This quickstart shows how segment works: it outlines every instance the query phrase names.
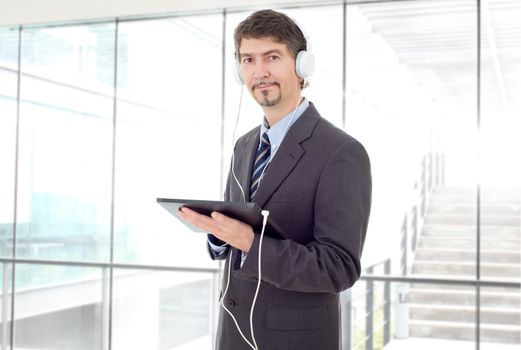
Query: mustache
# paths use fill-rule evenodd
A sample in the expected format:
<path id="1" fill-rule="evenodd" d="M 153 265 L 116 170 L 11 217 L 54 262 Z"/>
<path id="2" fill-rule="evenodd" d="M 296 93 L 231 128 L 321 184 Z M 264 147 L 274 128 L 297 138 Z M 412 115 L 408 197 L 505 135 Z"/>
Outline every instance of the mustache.
<path id="1" fill-rule="evenodd" d="M 253 86 L 252 85 L 252 90 L 254 90 L 257 88 L 261 85 L 275 85 L 279 87 L 280 87 L 280 85 L 279 83 L 275 81 L 262 79 L 263 80 L 255 80 Z"/>

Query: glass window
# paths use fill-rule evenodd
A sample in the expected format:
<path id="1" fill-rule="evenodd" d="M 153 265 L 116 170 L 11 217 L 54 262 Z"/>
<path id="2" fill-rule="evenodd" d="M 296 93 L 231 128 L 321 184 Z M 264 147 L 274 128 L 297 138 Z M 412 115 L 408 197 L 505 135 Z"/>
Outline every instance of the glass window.
<path id="1" fill-rule="evenodd" d="M 116 270 L 114 283 L 113 304 L 112 348 L 117 350 L 150 349 L 211 349 L 212 340 L 210 336 L 212 311 L 216 293 L 210 289 L 212 276 L 201 273 L 194 273 Z"/>
<path id="2" fill-rule="evenodd" d="M 118 64 L 118 106 L 116 134 L 115 257 L 117 261 L 143 262 L 153 264 L 171 264 L 179 266 L 207 266 L 214 263 L 208 258 L 206 250 L 206 235 L 192 232 L 155 202 L 158 197 L 179 198 L 220 199 L 222 191 L 220 187 L 221 157 L 221 141 L 222 15 L 209 15 L 156 20 L 121 23 L 119 31 Z"/>
<path id="3" fill-rule="evenodd" d="M 20 349 L 39 348 L 46 348 L 60 350 L 78 349 L 82 350 L 102 348 L 102 275 L 100 269 L 59 266 L 16 264 L 16 281 L 15 296 L 16 300 L 15 315 L 15 347 Z M 41 288 L 27 287 L 24 281 L 33 279 L 33 276 L 44 274 L 49 277 Z M 64 283 L 62 275 L 75 276 Z M 87 278 L 82 276 L 93 276 Z"/>
<path id="4" fill-rule="evenodd" d="M 110 328 L 113 349 L 206 349 L 212 346 L 218 310 L 218 276 L 209 272 L 159 272 L 156 265 L 187 267 L 216 267 L 206 253 L 206 235 L 192 232 L 155 202 L 158 197 L 221 199 L 235 140 L 262 121 L 262 109 L 232 77 L 235 68 L 233 31 L 254 9 L 211 14 L 183 15 L 159 19 L 135 19 L 89 24 L 28 27 L 22 30 L 20 86 L 18 81 L 20 28 L 0 28 L 0 260 L 0 348 L 8 348 L 12 329 L 16 348 L 95 349 L 107 347 Z M 362 280 L 342 295 L 343 340 L 354 349 L 401 349 L 424 347 L 475 349 L 478 340 L 482 349 L 518 349 L 520 342 L 519 287 L 474 287 L 461 282 L 479 278 L 514 282 L 520 280 L 521 122 L 521 5 L 518 1 L 482 0 L 479 13 L 475 0 L 350 1 L 343 5 L 321 5 L 278 9 L 298 21 L 308 36 L 317 65 L 305 94 L 324 117 L 362 142 L 370 154 L 373 174 L 373 198 L 371 216 L 364 251 Z M 109 269 L 68 266 L 67 262 L 95 261 L 151 265 L 149 271 L 114 268 L 111 282 Z M 17 231 L 16 254 L 19 258 L 66 260 L 60 265 L 13 263 L 13 227 Z M 397 275 L 419 278 L 412 283 L 373 282 L 370 275 Z M 16 328 L 9 322 L 14 294 Z M 109 301 L 109 281 L 114 289 Z M 12 287 L 13 269 L 17 280 Z"/>
<path id="5" fill-rule="evenodd" d="M 476 334 L 475 313 L 475 288 L 456 284 L 397 283 L 362 281 L 353 286 L 349 297 L 344 299 L 346 305 L 351 304 L 350 322 L 351 326 L 348 330 L 352 350 L 373 349 L 399 350 L 424 348 L 429 349 L 457 349 L 472 350 L 476 348 L 476 344 L 468 339 L 474 339 Z M 514 349 L 509 347 L 499 347 L 495 343 L 496 347 L 481 347 L 485 349 Z M 442 286 L 443 292 L 436 291 Z M 454 322 L 455 316 L 460 321 Z"/>
<path id="6" fill-rule="evenodd" d="M 0 216 L 0 256 L 12 256 L 13 238 L 14 201 L 15 185 L 15 160 L 16 138 L 16 106 L 17 84 L 18 50 L 18 40 L 19 34 L 18 30 L 7 28 L 0 28 L 0 162 L 1 166 L 0 177 Z"/>
<path id="7" fill-rule="evenodd" d="M 303 90 L 305 96 L 314 103 L 322 117 L 328 120 L 341 129 L 343 125 L 342 107 L 343 85 L 342 77 L 343 45 L 343 6 L 320 6 L 310 9 L 283 10 L 287 15 L 296 20 L 305 33 L 309 40 L 308 51 L 312 52 L 315 58 L 315 69 L 310 81 L 309 87 Z"/>
<path id="8" fill-rule="evenodd" d="M 7 349 L 11 339 L 10 333 L 11 321 L 10 323 L 11 315 L 12 293 L 12 264 L 4 263 L 0 263 L 0 332 L 0 348 Z"/>
<path id="9" fill-rule="evenodd" d="M 114 24 L 91 25 L 28 29 L 23 31 L 20 131 L 17 225 L 17 255 L 21 257 L 81 260 L 108 260 L 111 211 L 112 135 L 112 100 L 111 79 L 114 68 Z"/>
<path id="10" fill-rule="evenodd" d="M 390 273 L 419 277 L 472 279 L 476 277 L 476 240 L 477 136 L 477 10 L 475 1 L 453 1 L 449 6 L 432 1 L 394 2 L 348 6 L 346 22 L 347 48 L 346 66 L 347 86 L 346 130 L 365 144 L 372 162 L 373 178 L 373 201 L 369 230 L 364 251 L 364 266 L 370 266 L 388 258 L 392 261 Z M 408 292 L 408 331 L 412 337 L 428 338 L 424 342 L 431 342 L 432 338 L 475 341 L 474 305 L 470 304 L 459 314 L 449 310 L 463 308 L 458 301 L 443 297 L 449 292 L 451 296 L 462 293 L 459 287 L 452 288 L 442 285 L 430 285 L 427 291 L 415 283 Z M 475 297 L 475 288 L 465 288 L 468 298 Z M 451 327 L 459 332 L 444 332 Z"/>
<path id="11" fill-rule="evenodd" d="M 405 3 L 353 5 L 347 8 L 347 113 L 347 132 L 360 139 L 367 148 L 372 161 L 373 177 L 373 202 L 370 223 L 364 254 L 366 261 L 377 261 L 389 253 L 388 248 L 395 247 L 392 251 L 400 252 L 400 238 L 391 232 L 399 233 L 402 226 L 416 234 L 421 229 L 431 194 L 446 192 L 457 200 L 462 191 L 471 201 L 476 185 L 476 59 L 476 9 L 473 1 L 458 1 L 459 11 L 439 11 L 438 5 L 432 1 L 415 1 Z M 426 224 L 438 224 L 439 215 L 450 214 L 437 212 L 424 220 Z M 442 209 L 446 207 L 445 196 L 441 194 Z M 436 163 L 440 154 L 444 164 Z M 476 243 L 468 242 L 470 250 Z"/>
<path id="12" fill-rule="evenodd" d="M 490 0 L 481 2 L 481 120 L 479 137 L 481 194 L 480 199 L 480 274 L 484 279 L 519 281 L 521 274 L 521 161 L 521 139 L 518 134 L 521 129 L 521 103 L 519 97 L 521 93 L 521 25 L 517 19 L 521 17 L 521 3 Z M 480 290 L 480 314 L 481 320 L 480 337 L 481 341 L 492 346 L 500 342 L 504 346 L 518 347 L 521 342 L 521 304 L 519 288 L 495 288 L 487 287 Z"/>

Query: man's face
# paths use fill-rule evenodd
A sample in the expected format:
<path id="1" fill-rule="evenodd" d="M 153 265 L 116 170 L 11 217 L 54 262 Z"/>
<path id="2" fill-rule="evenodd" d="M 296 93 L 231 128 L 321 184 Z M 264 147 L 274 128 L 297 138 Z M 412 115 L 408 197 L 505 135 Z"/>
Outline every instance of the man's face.
<path id="1" fill-rule="evenodd" d="M 295 59 L 286 45 L 275 41 L 269 37 L 264 38 L 242 38 L 240 45 L 239 54 L 240 67 L 245 84 L 249 89 L 251 94 L 260 105 L 264 107 L 271 107 L 294 108 L 293 104 L 297 103 L 301 92 L 300 81 L 295 72 Z"/>

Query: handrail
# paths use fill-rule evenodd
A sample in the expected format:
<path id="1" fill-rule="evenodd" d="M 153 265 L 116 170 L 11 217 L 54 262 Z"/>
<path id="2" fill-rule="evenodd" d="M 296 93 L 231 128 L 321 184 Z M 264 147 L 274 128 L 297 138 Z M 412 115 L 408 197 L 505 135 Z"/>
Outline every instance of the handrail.
<path id="1" fill-rule="evenodd" d="M 441 284 L 458 285 L 471 286 L 492 287 L 521 288 L 521 281 L 511 281 L 483 279 L 460 279 L 421 277 L 406 277 L 394 275 L 376 275 L 373 274 L 369 275 L 362 275 L 359 280 L 368 281 L 397 282 L 414 283 L 422 283 Z"/>
<path id="2" fill-rule="evenodd" d="M 86 261 L 78 261 L 56 260 L 37 259 L 19 258 L 0 258 L 0 263 L 26 264 L 49 265 L 72 266 L 84 267 L 107 268 L 122 269 L 145 270 L 181 272 L 212 273 L 220 273 L 220 268 L 206 268 L 186 267 L 163 265 L 151 265 L 143 264 L 121 263 L 100 262 Z"/>

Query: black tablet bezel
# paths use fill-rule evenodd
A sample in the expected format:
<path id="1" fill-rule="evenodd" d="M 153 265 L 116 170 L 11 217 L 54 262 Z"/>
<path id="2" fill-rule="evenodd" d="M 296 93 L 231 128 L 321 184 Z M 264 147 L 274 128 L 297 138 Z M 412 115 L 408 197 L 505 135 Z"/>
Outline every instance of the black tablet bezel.
<path id="1" fill-rule="evenodd" d="M 163 198 L 157 198 L 157 203 L 164 207 L 165 209 L 177 218 L 193 231 L 198 232 L 204 232 L 199 228 L 185 221 L 179 217 L 178 212 L 182 207 L 186 207 L 204 215 L 210 215 L 214 210 L 228 216 L 246 223 L 252 226 L 255 232 L 260 233 L 262 228 L 263 217 L 261 213 L 262 209 L 254 202 L 226 201 L 204 200 L 183 199 Z M 283 230 L 268 216 L 268 222 L 264 233 L 268 236 L 279 239 L 288 239 Z"/>

